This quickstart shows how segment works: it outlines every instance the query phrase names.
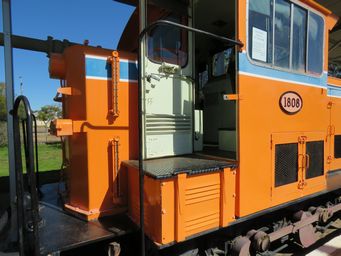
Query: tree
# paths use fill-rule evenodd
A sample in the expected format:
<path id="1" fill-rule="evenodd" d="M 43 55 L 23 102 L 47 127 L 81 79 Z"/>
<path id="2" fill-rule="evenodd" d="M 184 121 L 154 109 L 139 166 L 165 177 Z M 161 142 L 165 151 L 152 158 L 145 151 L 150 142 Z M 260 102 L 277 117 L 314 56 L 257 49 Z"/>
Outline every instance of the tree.
<path id="1" fill-rule="evenodd" d="M 0 96 L 0 147 L 3 146 L 7 145 L 7 135 L 6 122 L 7 118 L 6 103 L 5 96 L 1 95 Z"/>
<path id="2" fill-rule="evenodd" d="M 41 107 L 41 108 L 38 112 L 37 119 L 43 121 L 46 127 L 53 119 L 61 117 L 62 111 L 61 112 L 61 107 L 57 105 L 48 105 Z"/>
<path id="3" fill-rule="evenodd" d="M 0 121 L 6 121 L 7 119 L 6 101 L 4 96 L 0 95 Z"/>

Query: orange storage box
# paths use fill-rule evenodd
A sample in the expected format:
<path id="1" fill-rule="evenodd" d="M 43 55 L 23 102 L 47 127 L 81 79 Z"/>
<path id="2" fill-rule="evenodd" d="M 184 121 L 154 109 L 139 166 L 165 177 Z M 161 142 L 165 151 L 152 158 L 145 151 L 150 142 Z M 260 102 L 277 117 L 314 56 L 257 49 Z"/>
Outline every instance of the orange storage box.
<path id="1" fill-rule="evenodd" d="M 199 233 L 227 226 L 231 222 L 235 220 L 235 210 L 236 166 L 234 162 L 229 162 L 195 158 L 191 157 L 171 157 L 167 158 L 148 160 L 144 162 L 145 179 L 144 192 L 145 216 L 144 222 L 146 234 L 156 243 L 164 245 L 175 241 L 179 242 Z M 127 168 L 128 176 L 128 187 L 130 192 L 128 196 L 128 200 L 129 214 L 135 223 L 139 224 L 139 182 L 138 161 L 126 161 L 122 164 Z"/>

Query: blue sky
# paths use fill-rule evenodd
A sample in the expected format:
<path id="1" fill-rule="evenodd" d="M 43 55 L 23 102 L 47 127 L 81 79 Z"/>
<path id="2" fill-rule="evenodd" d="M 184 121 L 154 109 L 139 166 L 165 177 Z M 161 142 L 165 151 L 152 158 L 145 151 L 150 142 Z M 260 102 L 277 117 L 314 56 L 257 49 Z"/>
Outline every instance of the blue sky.
<path id="1" fill-rule="evenodd" d="M 56 1 L 50 0 L 32 0 L 28 1 L 16 0 L 12 0 L 12 28 L 13 34 L 42 39 L 46 39 L 48 35 L 60 40 L 67 39 L 70 41 L 82 43 L 86 39 L 90 40 L 90 45 L 100 45 L 106 48 L 115 49 L 121 34 L 134 8 L 130 6 L 115 2 L 111 0 L 60 0 Z M 13 53 L 14 57 L 14 71 L 15 93 L 19 94 L 20 75 L 22 77 L 24 88 L 24 94 L 30 99 L 32 110 L 38 110 L 41 106 L 55 103 L 51 100 L 55 96 L 56 91 L 59 86 L 59 81 L 50 79 L 48 72 L 48 59 L 44 53 L 40 53 L 14 49 Z M 0 81 L 4 81 L 4 60 L 3 47 L 0 48 Z M 3 31 L 2 16 L 2 9 L 0 25 L 1 31 Z"/>

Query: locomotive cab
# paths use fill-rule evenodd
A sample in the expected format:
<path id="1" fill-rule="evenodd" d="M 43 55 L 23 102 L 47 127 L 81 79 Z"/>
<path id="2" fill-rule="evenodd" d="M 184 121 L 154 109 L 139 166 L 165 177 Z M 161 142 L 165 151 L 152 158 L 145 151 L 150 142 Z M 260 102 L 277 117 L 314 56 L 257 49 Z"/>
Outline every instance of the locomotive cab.
<path id="1" fill-rule="evenodd" d="M 201 34 L 195 33 L 179 28 L 160 25 L 149 32 L 142 46 L 143 61 L 142 65 L 143 83 L 143 107 L 145 112 L 143 116 L 144 152 L 144 158 L 147 159 L 196 153 L 217 158 L 237 160 L 236 102 L 234 95 L 237 91 L 236 78 L 236 48 L 234 44 L 228 44 Z M 158 20 L 167 20 L 206 31 L 219 36 L 236 39 L 236 6 L 235 1 L 221 1 L 211 7 L 209 1 L 203 0 L 201 1 L 177 1 L 170 3 L 151 2 L 146 9 L 146 14 L 139 13 L 137 8 L 129 21 L 118 47 L 119 50 L 137 51 L 137 45 L 132 46 L 129 38 L 140 14 L 148 25 Z M 209 8 L 211 15 L 204 15 Z"/>

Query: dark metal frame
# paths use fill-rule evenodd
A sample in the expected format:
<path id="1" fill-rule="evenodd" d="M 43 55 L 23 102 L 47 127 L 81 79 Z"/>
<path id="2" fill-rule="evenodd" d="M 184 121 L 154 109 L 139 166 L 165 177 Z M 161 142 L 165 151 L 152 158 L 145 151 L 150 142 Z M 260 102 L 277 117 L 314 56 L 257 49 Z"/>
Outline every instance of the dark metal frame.
<path id="1" fill-rule="evenodd" d="M 179 29 L 203 35 L 222 42 L 232 46 L 237 46 L 242 47 L 243 43 L 238 40 L 234 40 L 205 31 L 173 22 L 165 20 L 159 20 L 150 24 L 143 29 L 139 35 L 138 64 L 138 111 L 139 133 L 139 191 L 140 213 L 141 251 L 141 255 L 144 256 L 145 254 L 145 245 L 144 222 L 144 170 L 143 163 L 144 159 L 143 150 L 143 116 L 142 97 L 143 93 L 142 82 L 142 64 L 143 60 L 142 51 L 142 43 L 147 33 L 157 26 L 170 26 L 179 28 Z"/>
<path id="2" fill-rule="evenodd" d="M 9 113 L 13 106 L 14 98 L 13 66 L 12 36 L 11 11 L 11 0 L 2 0 L 3 29 L 4 33 L 4 47 L 5 69 L 6 98 L 7 116 L 7 127 L 8 149 L 9 171 L 10 195 L 10 204 L 12 216 L 11 220 L 11 224 L 10 241 L 14 243 L 17 239 L 16 232 L 17 226 L 15 214 L 16 214 L 16 198 L 15 200 L 16 192 L 15 163 L 14 154 L 14 146 L 13 123 L 13 117 Z"/>
<path id="3" fill-rule="evenodd" d="M 39 234 L 39 219 L 38 196 L 36 184 L 36 178 L 34 162 L 33 130 L 33 124 L 32 111 L 28 99 L 24 96 L 20 95 L 15 99 L 12 115 L 13 115 L 13 121 L 15 149 L 14 155 L 15 159 L 15 175 L 17 183 L 16 189 L 17 205 L 17 220 L 18 226 L 19 248 L 20 255 L 25 255 L 26 250 L 30 250 L 30 255 L 40 255 Z M 20 103 L 23 103 L 26 116 L 25 122 L 24 137 L 26 141 L 25 150 L 26 170 L 28 181 L 28 195 L 25 191 L 21 150 L 20 129 L 20 124 L 19 109 Z"/>

